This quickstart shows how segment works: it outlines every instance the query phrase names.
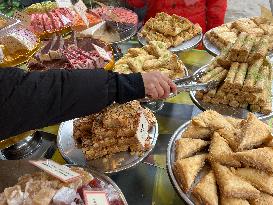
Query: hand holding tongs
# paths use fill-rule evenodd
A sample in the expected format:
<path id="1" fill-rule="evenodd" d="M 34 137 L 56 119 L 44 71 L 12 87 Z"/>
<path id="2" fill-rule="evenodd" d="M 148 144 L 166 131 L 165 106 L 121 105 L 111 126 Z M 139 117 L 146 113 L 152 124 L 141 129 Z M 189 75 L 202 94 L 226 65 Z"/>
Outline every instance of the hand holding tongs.
<path id="1" fill-rule="evenodd" d="M 206 71 L 201 71 L 199 72 L 198 72 L 193 75 L 178 79 L 172 81 L 177 85 L 177 93 L 170 93 L 169 98 L 172 97 L 176 96 L 179 93 L 183 91 L 201 91 L 199 90 L 207 91 L 215 88 L 219 85 L 219 81 L 215 81 L 215 80 L 204 83 L 197 82 L 205 73 L 206 75 Z M 143 102 L 154 101 L 147 97 L 141 100 Z"/>

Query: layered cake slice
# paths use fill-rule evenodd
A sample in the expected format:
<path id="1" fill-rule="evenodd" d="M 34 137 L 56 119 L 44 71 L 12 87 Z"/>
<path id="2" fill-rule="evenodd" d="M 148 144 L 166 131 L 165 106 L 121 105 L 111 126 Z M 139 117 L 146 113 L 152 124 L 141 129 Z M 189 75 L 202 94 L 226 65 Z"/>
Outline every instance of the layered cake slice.
<path id="1" fill-rule="evenodd" d="M 111 105 L 100 113 L 74 121 L 74 137 L 82 148 L 86 158 L 89 159 L 95 159 L 103 156 L 125 151 L 136 152 L 140 154 L 150 148 L 151 144 L 148 132 L 155 122 L 155 118 L 151 111 L 143 109 L 137 101 L 133 101 L 122 105 L 116 104 Z"/>

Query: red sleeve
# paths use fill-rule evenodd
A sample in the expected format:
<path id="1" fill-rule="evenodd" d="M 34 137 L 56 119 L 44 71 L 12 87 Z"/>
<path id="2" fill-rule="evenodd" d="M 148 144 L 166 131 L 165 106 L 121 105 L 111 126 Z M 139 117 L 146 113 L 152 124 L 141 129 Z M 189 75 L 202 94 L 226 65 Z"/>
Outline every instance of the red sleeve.
<path id="1" fill-rule="evenodd" d="M 224 22 L 225 15 L 227 7 L 227 0 L 206 0 L 207 12 L 207 30 L 209 30 L 212 28 L 222 25 Z"/>
<path id="2" fill-rule="evenodd" d="M 126 1 L 129 5 L 133 7 L 140 8 L 145 6 L 145 0 L 126 0 Z"/>

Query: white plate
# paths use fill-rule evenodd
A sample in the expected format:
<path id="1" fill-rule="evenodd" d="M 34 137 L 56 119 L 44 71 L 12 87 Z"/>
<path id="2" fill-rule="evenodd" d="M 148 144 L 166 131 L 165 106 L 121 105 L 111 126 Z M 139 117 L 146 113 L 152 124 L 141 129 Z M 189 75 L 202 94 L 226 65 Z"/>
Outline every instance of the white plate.
<path id="1" fill-rule="evenodd" d="M 198 35 L 189 40 L 182 43 L 176 47 L 170 47 L 168 50 L 172 52 L 176 52 L 187 51 L 197 47 L 202 40 L 202 35 L 203 37 L 202 33 Z M 140 36 L 140 32 L 137 34 L 138 40 L 143 46 L 147 45 L 147 43 L 146 39 Z"/>
<path id="2" fill-rule="evenodd" d="M 58 133 L 57 140 L 57 144 L 60 151 L 65 160 L 69 163 L 74 164 L 85 166 L 109 174 L 118 172 L 127 169 L 136 165 L 141 162 L 145 158 L 146 158 L 153 149 L 156 143 L 158 135 L 158 124 L 155 125 L 149 132 L 151 143 L 151 148 L 142 155 L 143 156 L 134 155 L 127 151 L 114 154 L 107 158 L 107 162 L 104 157 L 93 160 L 86 160 L 83 153 L 81 149 L 77 147 L 76 143 L 73 137 L 73 120 L 72 120 L 61 123 Z"/>

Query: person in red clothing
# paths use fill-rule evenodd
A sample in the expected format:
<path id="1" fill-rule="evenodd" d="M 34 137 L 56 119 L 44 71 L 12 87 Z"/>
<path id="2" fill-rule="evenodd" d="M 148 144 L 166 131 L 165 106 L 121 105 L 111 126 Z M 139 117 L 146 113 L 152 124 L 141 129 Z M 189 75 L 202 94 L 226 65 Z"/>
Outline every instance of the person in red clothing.
<path id="1" fill-rule="evenodd" d="M 203 32 L 205 32 L 224 23 L 224 19 L 227 6 L 227 0 L 126 0 L 127 5 L 132 6 L 130 7 L 141 9 L 139 8 L 147 9 L 144 21 L 146 21 L 150 18 L 155 16 L 159 12 L 164 12 L 170 14 L 176 14 L 183 17 L 187 18 L 194 23 L 198 23 L 202 28 Z"/>

